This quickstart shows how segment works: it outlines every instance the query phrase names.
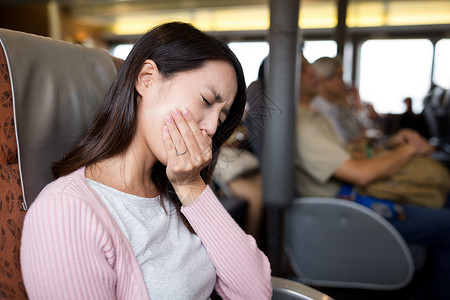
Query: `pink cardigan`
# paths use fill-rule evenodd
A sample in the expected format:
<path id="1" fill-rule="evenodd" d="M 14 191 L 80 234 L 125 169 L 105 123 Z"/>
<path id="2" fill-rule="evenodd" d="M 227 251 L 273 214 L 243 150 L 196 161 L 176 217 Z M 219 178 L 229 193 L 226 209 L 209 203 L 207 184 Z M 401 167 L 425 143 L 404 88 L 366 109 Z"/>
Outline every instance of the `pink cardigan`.
<path id="1" fill-rule="evenodd" d="M 21 256 L 21 264 L 25 286 L 30 299 L 121 299 L 140 300 L 149 299 L 146 287 L 137 260 L 129 243 L 100 199 L 87 183 L 83 168 L 49 184 L 40 194 L 26 214 L 22 237 Z M 267 258 L 257 247 L 254 239 L 244 233 L 225 210 L 209 187 L 200 196 L 193 204 L 182 208 L 182 212 L 187 218 L 201 240 L 216 269 L 217 276 L 216 291 L 223 299 L 270 299 L 272 294 L 270 265 Z"/>

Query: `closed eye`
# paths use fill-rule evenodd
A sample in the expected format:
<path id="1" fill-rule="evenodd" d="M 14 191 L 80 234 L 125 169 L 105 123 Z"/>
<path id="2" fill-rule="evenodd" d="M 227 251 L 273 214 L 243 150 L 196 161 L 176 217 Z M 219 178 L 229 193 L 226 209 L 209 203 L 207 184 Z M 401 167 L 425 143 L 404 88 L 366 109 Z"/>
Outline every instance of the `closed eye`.
<path id="1" fill-rule="evenodd" d="M 219 118 L 218 121 L 217 126 L 221 126 L 224 122 L 228 114 L 228 110 L 227 109 L 227 113 L 225 113 L 224 117 Z M 208 100 L 202 95 L 201 94 L 202 99 L 207 106 L 212 106 L 212 103 Z"/>
<path id="2" fill-rule="evenodd" d="M 211 106 L 212 105 L 210 101 L 209 101 L 203 96 L 201 96 L 203 100 L 207 106 Z"/>

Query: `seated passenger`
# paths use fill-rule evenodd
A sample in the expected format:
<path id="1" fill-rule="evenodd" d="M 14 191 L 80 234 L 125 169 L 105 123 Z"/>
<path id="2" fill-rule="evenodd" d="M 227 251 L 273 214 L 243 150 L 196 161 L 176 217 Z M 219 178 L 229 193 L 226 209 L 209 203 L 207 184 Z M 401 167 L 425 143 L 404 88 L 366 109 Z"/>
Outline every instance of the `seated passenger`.
<path id="1" fill-rule="evenodd" d="M 213 176 L 216 181 L 227 186 L 235 196 L 248 202 L 248 207 L 243 228 L 247 233 L 252 235 L 260 246 L 262 243 L 262 225 L 261 221 L 263 212 L 262 185 L 262 177 L 260 171 L 258 158 L 251 152 L 245 148 L 245 142 L 248 138 L 246 130 L 244 126 L 240 125 L 221 149 Z"/>
<path id="2" fill-rule="evenodd" d="M 220 147 L 239 123 L 245 107 L 245 84 L 241 65 L 227 45 L 187 24 L 175 22 L 156 27 L 141 37 L 136 43 L 121 68 L 93 124 L 82 141 L 61 160 L 54 165 L 53 170 L 58 179 L 44 188 L 26 214 L 23 230 L 21 252 L 21 264 L 26 291 L 31 299 L 209 299 L 214 289 L 220 297 L 230 299 L 271 299 L 271 271 L 268 259 L 257 247 L 254 239 L 243 231 L 226 211 L 208 186 L 217 153 Z"/>
<path id="3" fill-rule="evenodd" d="M 317 92 L 318 80 L 314 68 L 303 58 L 301 74 L 301 84 L 296 128 L 297 132 L 295 167 L 295 180 L 298 191 L 302 196 L 312 196 L 335 197 L 343 184 L 347 183 L 357 186 L 364 186 L 373 181 L 387 177 L 395 173 L 415 156 L 421 156 L 426 155 L 434 149 L 419 135 L 409 131 L 398 134 L 391 141 L 398 146 L 386 155 L 368 159 L 354 159 L 348 151 L 344 142 L 328 122 L 325 116 L 312 107 L 311 102 Z M 431 260 L 433 271 L 433 289 L 435 294 L 429 299 L 450 299 L 450 234 L 450 209 L 445 208 L 437 209 L 401 204 L 405 217 L 388 219 L 408 243 L 421 244 L 430 248 Z"/>
<path id="4" fill-rule="evenodd" d="M 343 78 L 343 69 L 342 64 L 338 58 L 323 57 L 316 60 L 313 64 L 313 66 L 317 73 L 318 79 L 318 92 L 311 103 L 312 107 L 324 114 L 328 121 L 333 127 L 340 137 L 346 143 L 365 137 L 365 128 L 355 112 L 347 102 L 347 88 Z"/>
<path id="5" fill-rule="evenodd" d="M 366 136 L 370 138 L 374 138 L 378 136 L 383 134 L 380 128 L 380 123 L 381 119 L 379 115 L 376 111 L 371 103 L 362 100 L 360 96 L 358 88 L 351 84 L 347 84 L 347 103 L 350 109 L 355 113 L 361 124 L 366 130 Z"/>
<path id="6" fill-rule="evenodd" d="M 412 129 L 404 129 L 399 131 L 396 137 L 379 139 L 382 136 L 371 135 L 370 140 L 365 128 L 359 118 L 355 109 L 349 105 L 347 89 L 343 79 L 343 67 L 341 62 L 338 58 L 323 57 L 316 60 L 312 65 L 316 71 L 319 79 L 318 88 L 318 93 L 311 102 L 311 106 L 323 114 L 346 145 L 353 158 L 370 158 L 384 154 L 386 150 L 394 147 L 404 139 L 426 143 L 425 139 Z M 444 204 L 446 195 L 449 189 L 450 181 L 450 176 L 442 165 L 430 159 L 414 157 L 412 161 L 402 167 L 402 175 L 396 175 L 389 177 L 389 182 L 381 181 L 362 189 L 365 194 L 377 197 L 434 207 L 440 207 Z M 355 98 L 359 96 L 354 94 Z"/>
<path id="7" fill-rule="evenodd" d="M 243 123 L 248 131 L 250 151 L 254 153 L 257 158 L 261 162 L 263 155 L 262 151 L 263 147 L 264 130 L 265 126 L 264 125 L 265 119 L 270 112 L 267 108 L 265 103 L 268 99 L 265 96 L 265 66 L 268 65 L 268 56 L 261 63 L 258 72 L 258 78 L 249 85 L 247 89 L 247 98 L 246 111 L 243 119 Z"/>
<path id="8" fill-rule="evenodd" d="M 399 124 L 399 128 L 409 128 L 414 130 L 418 132 L 425 137 L 429 137 L 429 133 L 427 127 L 423 112 L 418 114 L 413 111 L 412 104 L 412 97 L 408 97 L 403 100 L 406 108 L 404 113 L 400 117 Z"/>

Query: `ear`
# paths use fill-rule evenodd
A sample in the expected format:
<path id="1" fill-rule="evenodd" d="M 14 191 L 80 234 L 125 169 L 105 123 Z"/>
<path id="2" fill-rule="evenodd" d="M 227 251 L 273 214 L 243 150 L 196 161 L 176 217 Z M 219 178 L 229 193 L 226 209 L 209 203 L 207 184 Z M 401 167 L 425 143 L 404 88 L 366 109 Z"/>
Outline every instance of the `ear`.
<path id="1" fill-rule="evenodd" d="M 145 91 L 151 86 L 152 80 L 153 80 L 159 76 L 159 71 L 156 64 L 153 60 L 147 59 L 142 66 L 137 78 L 135 85 L 137 92 L 142 96 Z"/>

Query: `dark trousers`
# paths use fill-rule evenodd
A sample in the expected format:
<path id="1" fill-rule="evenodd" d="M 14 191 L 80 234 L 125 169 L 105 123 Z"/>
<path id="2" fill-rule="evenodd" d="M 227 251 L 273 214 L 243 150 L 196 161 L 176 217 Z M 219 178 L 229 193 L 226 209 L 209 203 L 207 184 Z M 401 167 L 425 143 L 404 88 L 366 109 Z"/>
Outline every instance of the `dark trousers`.
<path id="1" fill-rule="evenodd" d="M 396 228 L 403 237 L 407 243 L 416 244 L 420 244 L 426 246 L 429 251 L 433 272 L 433 289 L 435 294 L 432 299 L 441 299 L 450 300 L 450 207 L 446 207 L 441 209 L 436 209 L 405 205 L 403 206 L 406 217 L 405 220 L 396 219 L 388 221 Z M 450 205 L 450 200 L 446 202 Z"/>

